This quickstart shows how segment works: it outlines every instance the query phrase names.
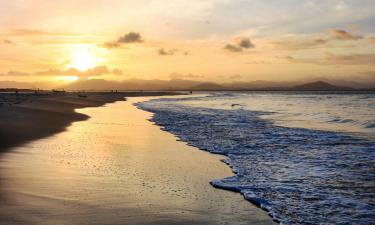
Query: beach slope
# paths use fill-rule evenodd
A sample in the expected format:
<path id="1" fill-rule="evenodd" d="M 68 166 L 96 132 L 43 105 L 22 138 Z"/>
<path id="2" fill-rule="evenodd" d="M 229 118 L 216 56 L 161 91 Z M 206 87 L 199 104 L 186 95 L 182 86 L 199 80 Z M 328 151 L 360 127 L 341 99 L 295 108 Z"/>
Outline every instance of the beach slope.
<path id="1" fill-rule="evenodd" d="M 62 131 L 73 122 L 88 119 L 87 115 L 76 113 L 76 109 L 87 107 L 97 107 L 109 103 L 117 101 L 124 101 L 125 97 L 142 96 L 152 96 L 173 95 L 179 93 L 165 92 L 120 92 L 116 93 L 112 92 L 92 92 L 83 94 L 71 93 L 54 93 L 49 93 L 38 94 L 30 93 L 0 93 L 0 153 L 12 147 L 21 145 L 29 141 L 34 140 L 54 134 Z"/>

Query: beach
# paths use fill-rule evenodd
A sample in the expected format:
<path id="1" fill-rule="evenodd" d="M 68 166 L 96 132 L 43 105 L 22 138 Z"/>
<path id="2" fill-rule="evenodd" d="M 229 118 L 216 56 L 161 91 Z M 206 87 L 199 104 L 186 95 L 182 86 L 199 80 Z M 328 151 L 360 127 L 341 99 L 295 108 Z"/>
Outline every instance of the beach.
<path id="1" fill-rule="evenodd" d="M 367 224 L 374 219 L 374 178 L 375 142 L 374 93 L 364 92 L 353 93 L 317 92 L 279 92 L 275 93 L 255 92 L 217 92 L 207 95 L 156 99 L 136 104 L 139 108 L 153 113 L 152 121 L 188 144 L 209 152 L 226 156 L 226 162 L 237 173 L 233 176 L 215 179 L 212 183 L 215 187 L 238 192 L 247 200 L 266 210 L 274 220 L 282 224 Z"/>
<path id="2" fill-rule="evenodd" d="M 47 97 L 33 101 L 24 101 L 18 106 L 2 106 L 8 109 L 12 107 L 20 109 L 8 119 L 9 111 L 1 110 L 2 139 L 15 138 L 2 147 L 8 149 L 0 155 L 0 224 L 160 224 L 275 224 L 266 212 L 244 200 L 240 194 L 214 188 L 210 185 L 210 181 L 234 175 L 231 168 L 220 161 L 225 157 L 205 152 L 178 140 L 175 136 L 149 121 L 153 114 L 137 108 L 132 104 L 150 99 L 145 97 L 127 98 L 127 101 L 117 101 L 128 96 L 111 94 L 107 97 L 97 96 L 86 98 L 67 96 L 58 100 Z M 22 128 L 4 129 L 7 124 L 11 128 L 10 121 L 15 122 L 15 117 Z M 18 134 L 26 131 L 25 138 Z"/>
<path id="3" fill-rule="evenodd" d="M 112 102 L 125 100 L 125 97 L 140 96 L 156 96 L 182 94 L 170 92 L 96 92 L 78 93 L 64 92 L 58 93 L 50 92 L 30 93 L 25 92 L 23 93 L 0 93 L 0 152 L 4 151 L 9 148 L 40 138 L 48 136 L 62 131 L 73 122 L 88 119 L 87 115 L 76 113 L 75 109 L 87 107 L 97 107 Z"/>

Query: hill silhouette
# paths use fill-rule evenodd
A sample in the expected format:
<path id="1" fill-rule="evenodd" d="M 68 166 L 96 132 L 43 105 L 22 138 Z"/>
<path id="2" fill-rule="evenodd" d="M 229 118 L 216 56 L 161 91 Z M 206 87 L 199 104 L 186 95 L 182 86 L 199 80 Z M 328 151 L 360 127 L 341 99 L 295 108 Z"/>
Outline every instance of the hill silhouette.
<path id="1" fill-rule="evenodd" d="M 255 81 L 243 82 L 221 83 L 207 82 L 180 79 L 164 80 L 155 79 L 153 80 L 131 79 L 122 81 L 118 81 L 99 79 L 89 79 L 85 80 L 80 80 L 67 84 L 62 84 L 42 82 L 37 83 L 6 81 L 0 81 L 0 88 L 41 89 L 65 88 L 67 90 L 91 90 L 100 91 L 113 90 L 136 91 L 155 91 L 159 90 L 172 91 L 245 91 L 339 91 L 362 90 L 375 90 L 375 83 L 370 82 L 364 83 L 336 80 L 327 82 L 326 80 L 311 81 L 306 83 L 287 81 L 289 82 L 263 81 L 259 80 Z"/>
<path id="2" fill-rule="evenodd" d="M 333 85 L 329 83 L 322 81 L 315 81 L 317 82 L 313 82 L 295 86 L 290 88 L 291 90 L 302 91 L 341 91 L 350 90 L 354 90 L 353 88 L 338 86 Z"/>

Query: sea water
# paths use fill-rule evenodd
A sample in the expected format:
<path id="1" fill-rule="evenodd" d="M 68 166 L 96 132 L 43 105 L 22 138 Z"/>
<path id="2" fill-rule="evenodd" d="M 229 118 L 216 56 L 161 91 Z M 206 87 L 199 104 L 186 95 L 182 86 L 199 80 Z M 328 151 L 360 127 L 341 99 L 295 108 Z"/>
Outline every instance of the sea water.
<path id="1" fill-rule="evenodd" d="M 189 144 L 210 152 L 227 155 L 226 163 L 233 168 L 234 176 L 211 181 L 211 184 L 216 187 L 239 192 L 249 201 L 266 210 L 277 221 L 283 224 L 374 224 L 375 218 L 375 92 L 345 93 L 317 92 L 222 92 L 178 98 L 164 98 L 138 104 L 140 108 L 154 113 L 153 121 Z"/>

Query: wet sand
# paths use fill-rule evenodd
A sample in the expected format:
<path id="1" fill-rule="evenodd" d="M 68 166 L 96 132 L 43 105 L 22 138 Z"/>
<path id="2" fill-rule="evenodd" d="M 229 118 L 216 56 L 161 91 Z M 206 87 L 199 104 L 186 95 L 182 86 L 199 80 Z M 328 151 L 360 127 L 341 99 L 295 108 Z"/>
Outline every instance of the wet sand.
<path id="1" fill-rule="evenodd" d="M 197 149 L 177 141 L 173 135 L 162 130 L 147 120 L 152 114 L 138 109 L 131 104 L 144 98 L 130 98 L 129 101 L 112 103 L 102 107 L 78 109 L 77 112 L 90 116 L 88 120 L 75 122 L 64 131 L 49 137 L 31 142 L 21 147 L 14 148 L 0 156 L 0 224 L 25 224 L 29 225 L 42 224 L 148 224 L 274 224 L 265 212 L 245 201 L 240 194 L 213 188 L 209 183 L 212 179 L 233 175 L 229 167 L 219 161 L 221 157 Z"/>
<path id="2" fill-rule="evenodd" d="M 92 92 L 82 94 L 74 93 L 63 93 L 42 92 L 38 93 L 0 93 L 0 153 L 12 147 L 18 146 L 27 142 L 54 134 L 62 131 L 74 121 L 79 121 L 88 119 L 87 115 L 76 113 L 75 109 L 87 107 L 97 107 L 109 103 L 123 100 L 127 97 L 138 96 L 158 96 L 176 94 L 180 93 L 166 92 Z"/>

